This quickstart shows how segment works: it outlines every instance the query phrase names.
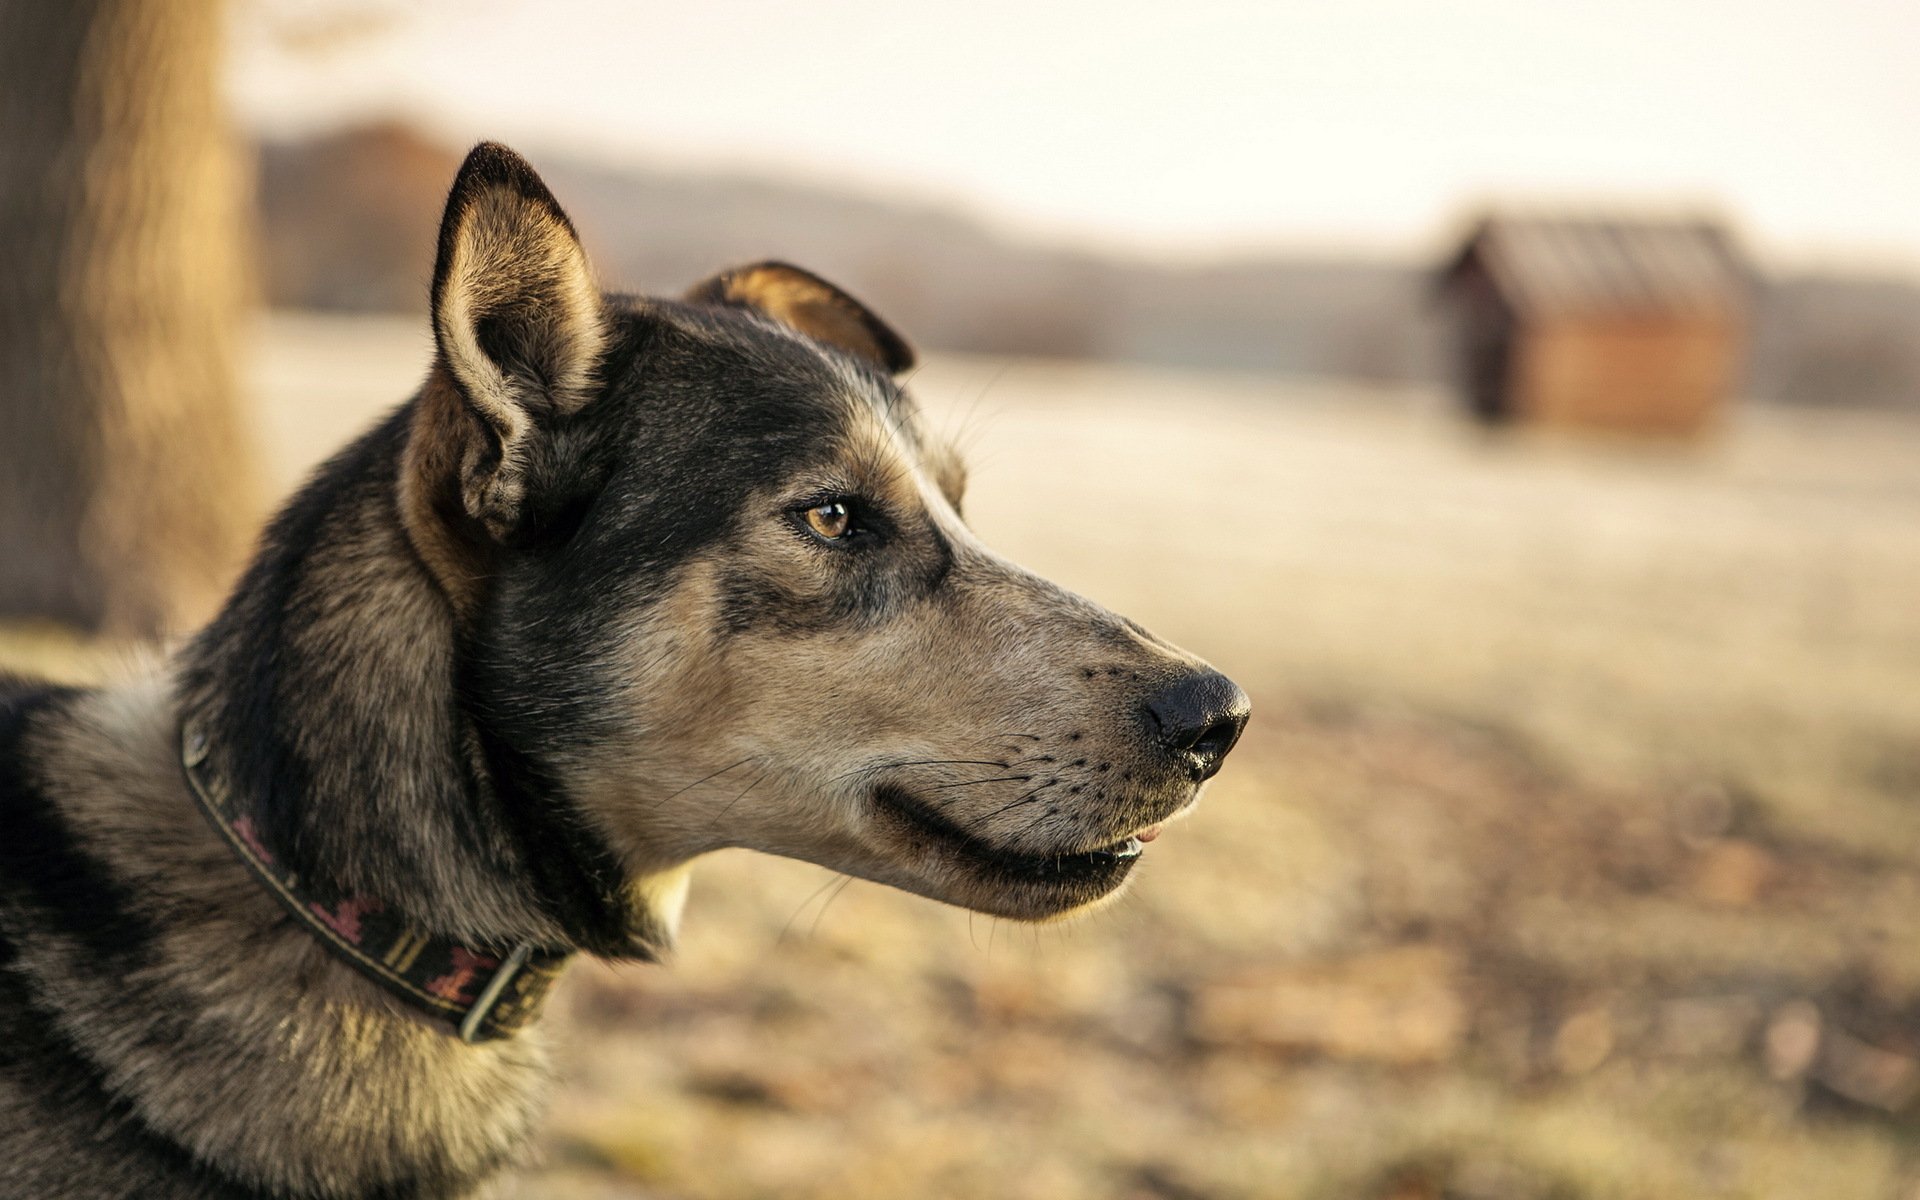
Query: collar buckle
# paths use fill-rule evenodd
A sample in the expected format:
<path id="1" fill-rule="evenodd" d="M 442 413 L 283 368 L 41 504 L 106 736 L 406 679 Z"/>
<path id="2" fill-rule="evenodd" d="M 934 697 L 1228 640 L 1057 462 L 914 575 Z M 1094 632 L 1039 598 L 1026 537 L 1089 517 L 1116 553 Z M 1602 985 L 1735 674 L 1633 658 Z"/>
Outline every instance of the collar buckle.
<path id="1" fill-rule="evenodd" d="M 327 897 L 317 900 L 294 871 L 264 844 L 249 812 L 209 763 L 213 748 L 204 723 L 190 715 L 181 723 L 180 762 L 190 791 L 205 816 L 240 859 L 293 916 L 326 947 L 376 983 L 443 1021 L 467 1044 L 509 1036 L 531 1021 L 570 953 L 521 942 L 496 966 L 492 954 L 419 933 L 380 899 L 365 896 Z M 492 970 L 476 999 L 467 1002 L 468 989 L 489 966 Z"/>
<path id="2" fill-rule="evenodd" d="M 523 942 L 516 947 L 509 956 L 494 972 L 491 978 L 458 1026 L 458 1035 L 462 1041 L 471 1044 L 480 1039 L 482 1028 L 508 986 L 527 964 L 535 949 L 531 943 Z"/>

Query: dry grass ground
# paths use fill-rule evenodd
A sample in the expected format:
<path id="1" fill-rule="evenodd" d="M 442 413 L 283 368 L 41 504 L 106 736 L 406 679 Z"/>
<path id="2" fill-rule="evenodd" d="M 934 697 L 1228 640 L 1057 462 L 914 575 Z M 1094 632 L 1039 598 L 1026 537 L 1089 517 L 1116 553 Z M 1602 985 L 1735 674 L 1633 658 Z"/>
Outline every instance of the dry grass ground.
<path id="1" fill-rule="evenodd" d="M 980 919 L 796 864 L 723 854 L 698 872 L 678 962 L 666 969 L 579 968 L 560 998 L 568 1072 L 540 1164 L 511 1194 L 528 1197 L 1259 1197 L 1496 1200 L 1729 1197 L 1912 1200 L 1920 1186 L 1920 426 L 1860 416 L 1749 412 L 1709 447 L 1673 449 L 1479 438 L 1430 397 L 1269 380 L 937 359 L 914 382 L 938 423 L 961 433 L 975 462 L 968 512 L 991 542 L 1215 660 L 1255 695 L 1255 724 L 1197 815 L 1156 844 L 1128 897 L 1087 921 L 1043 931 Z M 279 319 L 265 330 L 258 365 L 262 436 L 285 483 L 409 389 L 425 362 L 424 332 L 384 323 Z M 76 652 L 53 634 L 12 634 L 0 652 L 61 666 Z"/>

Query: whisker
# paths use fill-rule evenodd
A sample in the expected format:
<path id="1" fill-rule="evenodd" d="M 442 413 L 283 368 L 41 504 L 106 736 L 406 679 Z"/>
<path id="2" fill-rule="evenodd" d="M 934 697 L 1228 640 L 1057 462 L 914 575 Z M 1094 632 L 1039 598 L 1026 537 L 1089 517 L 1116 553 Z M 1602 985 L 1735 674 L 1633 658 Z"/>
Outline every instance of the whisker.
<path id="1" fill-rule="evenodd" d="M 976 437 L 984 430 L 985 418 L 977 429 L 973 424 L 976 418 L 980 416 L 980 407 L 985 398 L 1013 367 L 1013 363 L 1009 361 L 1002 363 L 986 382 L 977 389 L 965 409 L 954 424 L 949 439 L 960 445 L 963 451 L 970 448 L 963 441 L 970 436 Z M 999 416 L 997 410 L 988 417 Z"/>
<path id="2" fill-rule="evenodd" d="M 1056 781 L 1050 781 L 1039 786 L 1013 801 L 979 818 L 978 823 L 983 824 L 1017 807 L 1034 801 L 1047 789 L 1054 786 Z"/>
<path id="3" fill-rule="evenodd" d="M 998 760 L 894 760 L 856 768 L 833 778 L 832 782 L 839 782 L 855 776 L 900 768 L 919 766 L 964 765 L 979 765 L 1004 769 L 1008 764 Z"/>
<path id="4" fill-rule="evenodd" d="M 844 875 L 839 881 L 837 886 L 821 905 L 810 927 L 808 935 L 809 940 L 815 937 L 826 912 L 830 907 L 848 888 L 854 881 L 854 877 L 850 875 Z"/>
<path id="5" fill-rule="evenodd" d="M 976 786 L 982 784 L 1006 781 L 1030 782 L 1034 776 L 1030 775 L 1013 775 L 995 776 L 979 779 L 934 785 L 925 789 L 927 791 L 936 791 Z"/>
<path id="6" fill-rule="evenodd" d="M 765 771 L 758 775 L 716 814 L 715 820 L 726 815 L 731 809 L 736 804 L 770 775 L 772 771 Z"/>
<path id="7" fill-rule="evenodd" d="M 808 895 L 789 918 L 776 939 L 776 945 L 782 945 L 786 943 L 789 934 L 798 918 L 811 904 L 828 890 L 849 877 L 842 876 L 837 873 Z"/>
<path id="8" fill-rule="evenodd" d="M 665 803 L 694 788 L 700 786 L 758 758 L 758 755 L 745 758 L 727 766 L 679 789 L 665 798 L 661 803 Z"/>

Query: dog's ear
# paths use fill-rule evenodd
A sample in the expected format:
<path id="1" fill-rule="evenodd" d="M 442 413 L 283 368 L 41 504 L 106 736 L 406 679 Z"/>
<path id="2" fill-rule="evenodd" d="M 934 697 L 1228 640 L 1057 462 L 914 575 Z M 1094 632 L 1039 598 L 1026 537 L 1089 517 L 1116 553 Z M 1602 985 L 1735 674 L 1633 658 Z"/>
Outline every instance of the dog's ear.
<path id="1" fill-rule="evenodd" d="M 729 270 L 693 288 L 685 298 L 690 303 L 720 305 L 752 309 L 820 341 L 873 363 L 894 375 L 912 368 L 916 354 L 906 340 L 853 296 L 811 273 L 788 264 L 769 261 Z"/>
<path id="2" fill-rule="evenodd" d="M 514 526 L 524 490 L 526 462 L 543 425 L 579 410 L 593 396 L 596 369 L 607 335 L 601 300 L 572 224 L 527 161 L 502 145 L 482 142 L 469 153 L 453 183 L 440 229 L 431 296 L 431 317 L 438 360 L 486 436 L 458 454 L 459 490 L 466 512 L 498 538 Z"/>

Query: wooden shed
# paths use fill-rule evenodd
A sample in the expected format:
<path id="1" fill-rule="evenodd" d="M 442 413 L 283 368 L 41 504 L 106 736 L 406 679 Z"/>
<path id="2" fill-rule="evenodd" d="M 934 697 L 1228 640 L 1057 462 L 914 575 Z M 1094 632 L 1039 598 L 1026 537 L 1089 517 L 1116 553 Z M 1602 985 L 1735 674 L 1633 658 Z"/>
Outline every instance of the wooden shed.
<path id="1" fill-rule="evenodd" d="M 1710 426 L 1738 387 L 1746 352 L 1752 274 L 1725 228 L 1710 220 L 1646 220 L 1496 215 L 1481 219 L 1439 276 L 1459 384 L 1469 410 L 1489 423 L 1517 422 L 1664 435 L 1689 435 Z"/>

